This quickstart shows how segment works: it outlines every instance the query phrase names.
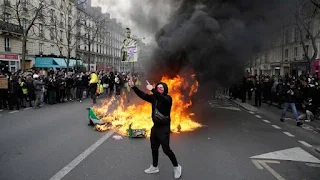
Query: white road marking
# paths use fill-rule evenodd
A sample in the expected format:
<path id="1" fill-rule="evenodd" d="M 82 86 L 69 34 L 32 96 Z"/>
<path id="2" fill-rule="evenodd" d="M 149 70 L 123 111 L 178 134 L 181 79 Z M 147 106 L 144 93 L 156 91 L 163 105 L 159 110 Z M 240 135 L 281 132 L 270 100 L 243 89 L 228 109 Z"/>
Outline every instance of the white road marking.
<path id="1" fill-rule="evenodd" d="M 308 147 L 312 147 L 313 146 L 304 141 L 297 141 L 304 145 Z"/>
<path id="2" fill-rule="evenodd" d="M 248 112 L 251 114 L 256 114 L 254 112 L 250 111 Z"/>
<path id="3" fill-rule="evenodd" d="M 29 108 L 25 108 L 24 110 L 28 110 L 33 108 L 31 107 L 27 107 Z"/>
<path id="4" fill-rule="evenodd" d="M 48 180 L 59 180 L 63 178 L 65 176 L 81 162 L 88 156 L 98 147 L 111 136 L 114 132 L 115 131 L 110 131 L 102 137 L 88 148 L 72 161 L 58 172 Z"/>
<path id="5" fill-rule="evenodd" d="M 262 120 L 266 123 L 270 123 L 270 121 L 266 120 Z"/>
<path id="6" fill-rule="evenodd" d="M 319 167 L 320 169 L 320 164 L 318 164 L 306 163 L 307 166 L 314 167 Z"/>
<path id="7" fill-rule="evenodd" d="M 17 110 L 9 112 L 11 114 L 19 112 L 20 111 Z"/>
<path id="8" fill-rule="evenodd" d="M 254 115 L 258 118 L 262 118 L 262 117 L 258 115 Z"/>
<path id="9" fill-rule="evenodd" d="M 260 165 L 259 160 L 252 160 L 252 161 L 256 167 L 256 168 L 261 170 L 264 168 Z"/>
<path id="10" fill-rule="evenodd" d="M 280 127 L 276 125 L 273 125 L 271 126 L 277 129 L 282 129 Z"/>
<path id="11" fill-rule="evenodd" d="M 261 165 L 265 168 L 278 180 L 286 180 L 281 176 L 268 165 L 265 163 L 275 163 L 279 164 L 281 162 L 277 161 L 259 161 Z"/>
<path id="12" fill-rule="evenodd" d="M 211 105 L 210 103 L 211 107 L 215 107 L 212 103 Z"/>
<path id="13" fill-rule="evenodd" d="M 292 148 L 278 151 L 272 152 L 267 153 L 255 156 L 249 157 L 252 159 L 266 159 L 277 160 L 294 161 L 298 162 L 315 163 L 319 163 L 320 165 L 320 160 L 317 158 L 313 156 L 301 148 L 299 147 L 294 147 L 296 148 Z"/>
<path id="14" fill-rule="evenodd" d="M 296 137 L 294 135 L 288 132 L 282 132 L 285 134 L 290 137 Z"/>

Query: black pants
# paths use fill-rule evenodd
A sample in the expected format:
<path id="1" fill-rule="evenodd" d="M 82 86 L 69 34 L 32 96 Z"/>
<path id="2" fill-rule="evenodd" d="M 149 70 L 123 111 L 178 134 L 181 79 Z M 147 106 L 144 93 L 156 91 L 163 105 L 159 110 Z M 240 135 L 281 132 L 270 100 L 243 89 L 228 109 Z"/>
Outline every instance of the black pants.
<path id="1" fill-rule="evenodd" d="M 83 98 L 83 94 L 84 88 L 80 87 L 77 87 L 77 91 L 76 96 L 77 99 L 82 100 Z"/>
<path id="2" fill-rule="evenodd" d="M 257 93 L 256 91 L 255 96 L 255 106 L 257 106 L 261 107 L 261 100 L 262 96 L 261 98 L 261 93 Z"/>
<path id="3" fill-rule="evenodd" d="M 158 162 L 159 150 L 160 144 L 162 147 L 163 151 L 170 159 L 174 167 L 178 167 L 178 163 L 174 153 L 173 152 L 170 148 L 169 144 L 170 140 L 170 126 L 163 126 L 161 127 L 152 127 L 151 132 L 151 137 L 150 137 L 152 153 L 153 161 L 153 166 L 156 167 L 158 166 Z"/>
<path id="4" fill-rule="evenodd" d="M 90 91 L 91 97 L 93 101 L 94 105 L 96 102 L 97 94 L 96 93 L 97 87 L 97 83 L 93 83 L 91 84 L 90 85 Z"/>

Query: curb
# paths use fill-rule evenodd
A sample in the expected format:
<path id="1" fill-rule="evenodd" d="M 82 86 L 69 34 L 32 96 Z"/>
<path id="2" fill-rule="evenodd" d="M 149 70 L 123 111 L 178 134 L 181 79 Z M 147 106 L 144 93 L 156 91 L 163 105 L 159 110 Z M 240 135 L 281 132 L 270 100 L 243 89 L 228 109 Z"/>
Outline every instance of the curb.
<path id="1" fill-rule="evenodd" d="M 259 110 L 255 107 L 247 103 L 243 103 L 236 101 L 238 100 L 230 99 L 229 97 L 225 97 L 227 98 L 232 102 L 238 105 L 239 106 L 240 106 L 245 109 L 249 111 L 252 111 L 255 112 Z"/>
<path id="2" fill-rule="evenodd" d="M 320 153 L 320 146 L 319 146 L 315 148 L 315 151 L 319 153 Z"/>

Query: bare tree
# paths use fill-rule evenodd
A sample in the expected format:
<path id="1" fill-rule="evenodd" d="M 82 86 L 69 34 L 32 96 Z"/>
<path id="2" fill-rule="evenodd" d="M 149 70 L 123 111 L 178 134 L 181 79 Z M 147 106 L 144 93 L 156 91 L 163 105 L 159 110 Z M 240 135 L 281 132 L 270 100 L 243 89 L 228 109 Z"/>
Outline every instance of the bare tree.
<path id="1" fill-rule="evenodd" d="M 14 1 L 5 0 L 3 6 L 6 6 L 2 9 L 4 9 L 4 13 L 2 14 L 6 17 L 0 19 L 6 19 L 4 20 L 8 22 L 4 22 L 2 23 L 6 26 L 11 26 L 18 25 L 19 27 L 18 31 L 20 32 L 15 36 L 19 37 L 18 39 L 22 41 L 22 49 L 21 70 L 24 71 L 25 69 L 25 62 L 26 56 L 27 42 L 28 36 L 30 32 L 41 19 L 43 14 L 42 13 L 46 6 L 45 0 L 16 0 L 15 3 L 11 3 Z"/>
<path id="2" fill-rule="evenodd" d="M 94 44 L 98 41 L 102 41 L 108 33 L 109 32 L 105 32 L 105 27 L 107 26 L 108 18 L 103 15 L 102 13 L 97 11 L 88 13 L 83 11 L 82 13 L 80 10 L 80 17 L 82 18 L 80 22 L 80 27 L 81 25 L 84 29 L 84 33 L 80 38 L 83 42 L 84 45 L 88 46 L 88 52 L 87 56 L 88 60 L 88 70 L 90 70 L 91 58 L 91 50 L 94 46 Z M 100 50 L 101 52 L 101 47 Z"/>
<path id="3" fill-rule="evenodd" d="M 312 4 L 318 8 L 320 8 L 320 4 L 319 0 L 310 0 Z"/>
<path id="4" fill-rule="evenodd" d="M 74 55 L 75 57 L 75 53 L 73 54 L 74 53 L 76 48 L 77 42 L 76 40 L 78 35 L 77 32 L 77 26 L 81 17 L 79 17 L 76 11 L 76 5 L 78 4 L 74 4 L 73 1 L 59 1 L 62 3 L 55 3 L 54 6 L 58 13 L 57 15 L 54 10 L 51 10 L 50 14 L 51 14 L 50 22 L 47 23 L 50 33 L 51 39 L 58 49 L 61 57 L 64 57 L 65 62 L 67 67 L 67 71 L 69 70 L 70 62 L 70 58 Z"/>
<path id="5" fill-rule="evenodd" d="M 314 28 L 316 23 L 319 22 L 319 13 L 318 2 L 314 0 L 298 0 L 297 3 L 297 8 L 295 14 L 295 23 L 297 28 L 299 32 L 300 40 L 301 46 L 302 44 L 304 57 L 308 62 L 309 64 L 309 72 L 311 72 L 313 62 L 316 58 L 318 54 L 318 50 L 316 42 L 316 40 L 319 36 L 320 32 L 320 28 Z M 307 45 L 310 43 L 313 50 L 313 54 L 309 57 L 309 49 Z"/>

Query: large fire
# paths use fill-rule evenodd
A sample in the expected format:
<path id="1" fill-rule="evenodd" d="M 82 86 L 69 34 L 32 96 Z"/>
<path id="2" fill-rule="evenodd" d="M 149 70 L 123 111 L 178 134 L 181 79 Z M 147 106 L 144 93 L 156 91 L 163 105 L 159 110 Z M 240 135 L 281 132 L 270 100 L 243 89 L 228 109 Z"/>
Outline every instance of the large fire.
<path id="1" fill-rule="evenodd" d="M 132 129 L 141 129 L 145 128 L 147 132 L 147 136 L 149 136 L 151 128 L 153 124 L 151 117 L 151 104 L 147 102 L 140 104 L 134 104 L 129 106 L 125 106 L 126 97 L 124 93 L 118 101 L 116 98 L 111 98 L 110 100 L 106 100 L 101 106 L 97 107 L 93 107 L 95 114 L 102 120 L 107 123 L 104 125 L 97 125 L 96 129 L 100 131 L 111 129 L 122 135 L 127 136 L 127 130 L 130 124 L 132 124 Z M 197 92 L 198 87 L 198 83 L 195 79 L 194 75 L 187 78 L 184 78 L 180 76 L 177 76 L 171 79 L 167 77 L 163 77 L 160 82 L 165 82 L 168 86 L 169 90 L 169 94 L 172 98 L 173 102 L 171 112 L 171 131 L 175 133 L 191 131 L 202 126 L 198 123 L 192 120 L 192 116 L 195 114 L 186 110 L 192 105 L 191 96 Z M 141 90 L 146 92 L 145 87 L 139 87 Z M 133 96 L 136 96 L 134 92 L 132 90 Z M 188 96 L 184 96 L 185 93 Z M 190 84 L 191 80 L 193 82 Z"/>

